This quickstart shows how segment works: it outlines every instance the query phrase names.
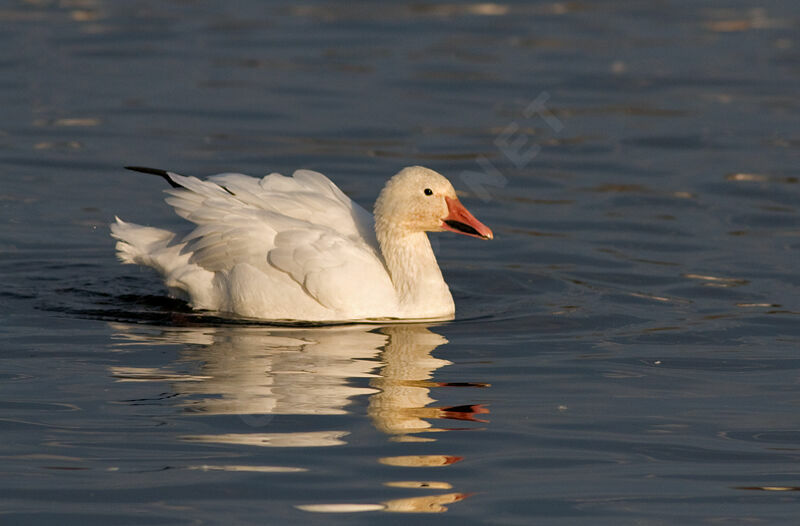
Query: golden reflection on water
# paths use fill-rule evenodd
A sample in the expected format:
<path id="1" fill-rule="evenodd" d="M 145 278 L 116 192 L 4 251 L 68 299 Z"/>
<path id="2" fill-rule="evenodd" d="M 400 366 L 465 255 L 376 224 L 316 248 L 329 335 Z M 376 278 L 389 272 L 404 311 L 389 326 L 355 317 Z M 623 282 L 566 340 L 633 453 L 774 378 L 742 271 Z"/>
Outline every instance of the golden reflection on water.
<path id="1" fill-rule="evenodd" d="M 411 4 L 398 4 L 394 6 L 388 5 L 391 14 L 396 16 L 429 17 L 448 17 L 468 15 L 477 16 L 496 16 L 505 15 L 510 12 L 510 6 L 497 3 L 452 3 L 448 4 L 436 3 L 415 3 Z M 307 6 L 293 6 L 290 10 L 291 15 L 306 17 L 323 17 L 329 19 L 354 18 L 354 17 L 375 16 L 379 18 L 385 15 L 384 10 L 360 10 L 337 9 L 326 6 Z"/>
<path id="2" fill-rule="evenodd" d="M 742 286 L 749 284 L 749 280 L 741 278 L 734 278 L 718 276 L 707 275 L 688 273 L 682 275 L 682 277 L 703 282 L 704 286 L 725 288 Z"/>
<path id="3" fill-rule="evenodd" d="M 303 511 L 321 513 L 347 513 L 377 511 L 382 511 L 400 513 L 441 513 L 448 510 L 447 505 L 467 498 L 470 494 L 462 493 L 449 493 L 389 500 L 379 504 L 338 503 L 298 505 L 296 508 Z"/>
<path id="4" fill-rule="evenodd" d="M 335 431 L 324 431 L 289 433 L 234 433 L 199 435 L 188 435 L 179 437 L 183 440 L 210 443 L 222 443 L 229 444 L 279 448 L 286 447 L 326 447 L 342 445 L 346 443 L 342 438 L 350 434 L 345 431 Z"/>
<path id="5" fill-rule="evenodd" d="M 766 9 L 761 7 L 752 7 L 743 9 L 723 8 L 707 9 L 706 13 L 709 19 L 704 24 L 707 30 L 719 33 L 742 32 L 752 30 L 787 27 L 790 23 L 789 21 L 772 17 Z"/>
<path id="6" fill-rule="evenodd" d="M 800 491 L 800 487 L 796 486 L 738 486 L 733 489 L 757 491 L 787 492 L 790 491 Z"/>
<path id="7" fill-rule="evenodd" d="M 272 473 L 289 472 L 294 473 L 307 471 L 307 469 L 302 468 L 279 466 L 235 465 L 199 465 L 195 466 L 190 466 L 186 469 L 192 470 L 207 471 L 219 471 L 242 472 L 251 472 Z"/>
<path id="8" fill-rule="evenodd" d="M 411 488 L 440 489 L 452 489 L 452 485 L 446 482 L 430 481 L 394 481 L 384 483 L 384 485 L 388 487 Z"/>
<path id="9" fill-rule="evenodd" d="M 793 176 L 778 176 L 755 173 L 744 173 L 741 172 L 737 173 L 732 173 L 728 174 L 724 177 L 725 181 L 736 182 L 754 182 L 767 183 L 765 182 L 775 183 L 796 184 L 800 179 Z"/>
<path id="10" fill-rule="evenodd" d="M 330 513 L 350 513 L 374 511 L 380 511 L 385 510 L 385 506 L 381 504 L 369 504 L 347 503 L 332 503 L 330 504 L 314 504 L 300 505 L 294 506 L 300 510 L 309 512 Z"/>
<path id="11" fill-rule="evenodd" d="M 70 118 L 44 119 L 37 119 L 33 124 L 37 127 L 93 127 L 101 125 L 102 121 L 98 118 L 92 117 L 74 117 Z"/>
<path id="12" fill-rule="evenodd" d="M 463 457 L 444 455 L 410 455 L 406 456 L 384 457 L 378 459 L 380 463 L 385 465 L 407 467 L 437 467 L 450 465 L 460 461 L 464 458 Z"/>
<path id="13" fill-rule="evenodd" d="M 375 428 L 399 442 L 434 442 L 431 433 L 452 430 L 434 425 L 435 421 L 451 420 L 485 423 L 489 410 L 481 404 L 435 407 L 430 389 L 450 386 L 467 387 L 489 387 L 481 383 L 448 384 L 434 381 L 435 371 L 452 363 L 433 356 L 434 350 L 448 343 L 446 339 L 423 325 L 409 324 L 378 327 L 372 325 L 305 328 L 249 327 L 224 327 L 174 328 L 157 331 L 136 326 L 111 324 L 115 330 L 116 350 L 121 353 L 132 350 L 138 345 L 181 345 L 178 360 L 162 367 L 137 367 L 122 365 L 110 367 L 110 375 L 119 382 L 160 382 L 169 384 L 171 392 L 182 398 L 181 406 L 185 414 L 210 415 L 237 415 L 254 428 L 254 432 L 185 435 L 177 438 L 183 441 L 277 448 L 333 447 L 347 445 L 350 432 L 341 428 L 300 432 L 263 432 L 275 415 L 342 415 L 350 412 L 348 408 L 356 397 L 368 396 L 367 414 Z M 454 492 L 391 500 L 375 504 L 310 504 L 297 507 L 308 512 L 346 512 L 369 511 L 442 513 L 451 504 L 467 497 L 467 493 Z M 461 456 L 420 454 L 376 458 L 376 462 L 386 466 L 424 468 L 445 468 L 462 460 Z M 224 466 L 202 465 L 188 468 L 201 471 L 297 472 L 306 468 L 273 466 Z M 442 481 L 386 481 L 384 486 L 407 489 L 452 490 L 452 484 Z"/>
<path id="14" fill-rule="evenodd" d="M 447 505 L 460 501 L 470 496 L 464 493 L 449 493 L 447 494 L 431 495 L 419 497 L 415 497 L 400 499 L 396 499 L 384 502 L 385 507 L 385 511 L 391 512 L 412 513 L 441 513 L 448 510 Z"/>

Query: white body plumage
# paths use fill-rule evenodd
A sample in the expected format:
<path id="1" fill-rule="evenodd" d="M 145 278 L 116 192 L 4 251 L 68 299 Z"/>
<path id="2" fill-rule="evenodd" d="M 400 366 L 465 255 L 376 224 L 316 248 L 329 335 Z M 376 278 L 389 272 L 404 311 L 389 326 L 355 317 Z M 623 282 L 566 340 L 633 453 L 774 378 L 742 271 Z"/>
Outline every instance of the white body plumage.
<path id="1" fill-rule="evenodd" d="M 275 320 L 338 321 L 393 318 L 398 319 L 449 318 L 454 314 L 453 300 L 436 261 L 426 231 L 450 230 L 486 239 L 493 237 L 491 231 L 469 214 L 460 203 L 451 184 L 440 174 L 422 167 L 407 167 L 392 178 L 381 192 L 375 207 L 375 218 L 348 197 L 322 173 L 299 169 L 290 178 L 275 173 L 260 179 L 240 174 L 219 174 L 204 181 L 154 169 L 136 169 L 160 175 L 172 184 L 167 201 L 178 214 L 197 226 L 182 239 L 165 230 L 126 223 L 118 219 L 111 227 L 120 261 L 153 267 L 161 274 L 172 295 L 186 300 L 193 308 L 230 313 L 247 317 Z"/>

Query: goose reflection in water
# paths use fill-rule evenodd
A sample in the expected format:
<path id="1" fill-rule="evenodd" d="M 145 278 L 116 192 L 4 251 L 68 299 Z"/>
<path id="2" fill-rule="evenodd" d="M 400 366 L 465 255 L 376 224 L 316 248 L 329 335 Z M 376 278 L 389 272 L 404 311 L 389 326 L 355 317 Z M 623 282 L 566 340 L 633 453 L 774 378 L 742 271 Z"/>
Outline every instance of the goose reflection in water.
<path id="1" fill-rule="evenodd" d="M 431 388 L 452 386 L 487 387 L 479 383 L 440 384 L 433 380 L 435 371 L 452 363 L 432 355 L 434 350 L 448 342 L 445 338 L 418 324 L 383 326 L 342 326 L 307 328 L 242 327 L 194 328 L 178 327 L 156 332 L 149 328 L 114 324 L 119 346 L 162 343 L 182 345 L 179 361 L 162 368 L 111 367 L 111 375 L 121 382 L 169 382 L 173 392 L 183 397 L 182 406 L 187 413 L 203 415 L 237 415 L 253 428 L 253 432 L 182 436 L 185 441 L 236 444 L 267 447 L 321 447 L 342 445 L 347 442 L 348 431 L 339 429 L 308 432 L 264 432 L 275 415 L 345 415 L 354 398 L 364 395 L 369 397 L 368 414 L 376 429 L 392 436 L 392 440 L 408 442 L 433 441 L 430 433 L 448 430 L 434 425 L 429 420 L 441 419 L 485 421 L 486 407 L 479 405 L 432 408 Z M 376 504 L 308 504 L 298 508 L 316 512 L 366 511 L 376 506 L 386 511 L 444 512 L 446 505 L 466 498 L 463 492 L 400 499 Z M 447 455 L 413 455 L 377 459 L 382 465 L 413 467 L 444 467 L 460 461 L 462 457 Z M 449 483 L 434 481 L 391 481 L 387 486 L 432 489 L 452 488 Z"/>

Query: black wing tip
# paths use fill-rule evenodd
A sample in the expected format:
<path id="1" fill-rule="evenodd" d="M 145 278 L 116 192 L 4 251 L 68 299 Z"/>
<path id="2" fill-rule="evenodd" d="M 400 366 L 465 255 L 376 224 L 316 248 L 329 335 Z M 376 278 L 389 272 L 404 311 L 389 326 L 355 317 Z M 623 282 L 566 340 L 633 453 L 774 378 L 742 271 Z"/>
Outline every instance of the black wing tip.
<path id="1" fill-rule="evenodd" d="M 182 186 L 173 180 L 170 176 L 169 172 L 165 171 L 165 170 L 146 167 L 138 166 L 124 166 L 125 169 L 137 172 L 155 175 L 157 175 L 163 178 L 174 188 L 182 188 Z"/>
<path id="2" fill-rule="evenodd" d="M 128 170 L 156 175 L 163 176 L 161 177 L 168 176 L 168 172 L 164 170 L 160 169 L 146 167 L 140 166 L 125 166 L 124 168 Z"/>

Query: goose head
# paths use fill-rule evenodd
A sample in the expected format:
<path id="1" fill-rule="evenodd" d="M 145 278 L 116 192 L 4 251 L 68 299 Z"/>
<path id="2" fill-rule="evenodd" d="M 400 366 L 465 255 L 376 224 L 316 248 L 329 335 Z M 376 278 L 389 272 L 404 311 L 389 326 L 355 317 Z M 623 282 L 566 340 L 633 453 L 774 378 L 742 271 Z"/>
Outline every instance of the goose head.
<path id="1" fill-rule="evenodd" d="M 427 232 L 450 231 L 482 239 L 493 239 L 493 232 L 478 220 L 461 204 L 451 183 L 442 175 L 432 170 L 419 166 L 411 166 L 403 169 L 389 180 L 381 192 L 375 205 L 376 230 L 381 231 L 391 230 L 409 234 Z"/>

